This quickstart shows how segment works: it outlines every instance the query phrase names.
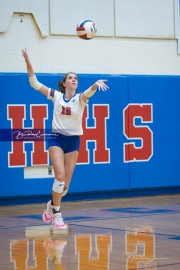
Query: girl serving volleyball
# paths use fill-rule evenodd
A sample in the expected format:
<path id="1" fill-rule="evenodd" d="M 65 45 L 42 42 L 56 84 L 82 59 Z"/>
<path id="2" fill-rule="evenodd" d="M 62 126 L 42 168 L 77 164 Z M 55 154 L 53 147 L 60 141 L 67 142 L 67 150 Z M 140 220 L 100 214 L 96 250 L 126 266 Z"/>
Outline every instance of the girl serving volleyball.
<path id="1" fill-rule="evenodd" d="M 44 222 L 51 222 L 55 228 L 61 229 L 65 229 L 66 225 L 63 220 L 60 210 L 61 198 L 66 195 L 69 187 L 74 169 L 77 161 L 80 145 L 80 137 L 83 133 L 82 126 L 83 111 L 89 98 L 95 94 L 97 89 L 104 91 L 108 89 L 108 86 L 104 83 L 108 80 L 99 80 L 82 93 L 77 93 L 76 90 L 78 86 L 78 76 L 73 72 L 67 73 L 58 83 L 59 91 L 49 88 L 38 81 L 34 72 L 26 49 L 22 49 L 22 54 L 25 60 L 30 84 L 34 89 L 45 95 L 49 99 L 53 101 L 54 105 L 52 125 L 52 135 L 48 142 L 49 153 L 54 171 L 55 177 L 52 187 L 52 199 L 47 204 L 47 208 L 42 216 Z"/>

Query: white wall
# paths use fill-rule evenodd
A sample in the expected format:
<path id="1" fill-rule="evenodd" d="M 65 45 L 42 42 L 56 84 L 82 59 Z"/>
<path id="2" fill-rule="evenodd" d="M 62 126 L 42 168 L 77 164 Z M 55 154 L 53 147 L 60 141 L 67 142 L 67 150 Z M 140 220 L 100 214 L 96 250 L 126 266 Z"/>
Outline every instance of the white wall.
<path id="1" fill-rule="evenodd" d="M 26 68 L 21 53 L 21 49 L 26 47 L 29 53 L 35 72 L 50 73 L 64 73 L 70 71 L 74 71 L 78 73 L 121 74 L 165 74 L 180 75 L 180 57 L 177 50 L 177 0 L 76 0 L 78 1 L 70 0 L 66 1 L 58 0 L 43 0 L 45 4 L 44 8 L 40 10 L 42 4 L 42 0 L 31 1 L 30 8 L 27 0 L 0 0 L 0 72 L 26 72 Z M 78 22 L 86 18 L 91 19 L 96 22 L 97 28 L 97 36 L 91 40 L 82 40 L 76 36 L 75 28 Z M 37 15 L 42 11 L 41 18 Z"/>

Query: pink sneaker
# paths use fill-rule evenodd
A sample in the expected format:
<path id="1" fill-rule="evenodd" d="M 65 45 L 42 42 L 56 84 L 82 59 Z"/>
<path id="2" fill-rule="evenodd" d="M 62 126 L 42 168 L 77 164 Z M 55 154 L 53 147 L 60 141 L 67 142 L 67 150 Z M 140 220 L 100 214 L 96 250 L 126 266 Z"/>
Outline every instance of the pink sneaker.
<path id="1" fill-rule="evenodd" d="M 51 204 L 51 199 L 47 204 L 47 208 L 44 213 L 43 212 L 42 218 L 45 223 L 48 223 L 52 220 L 53 216 L 53 206 Z"/>
<path id="2" fill-rule="evenodd" d="M 60 212 L 59 212 L 55 214 L 54 214 L 52 219 L 52 223 L 55 228 L 60 229 L 66 229 L 67 227 L 63 220 L 63 219 Z"/>

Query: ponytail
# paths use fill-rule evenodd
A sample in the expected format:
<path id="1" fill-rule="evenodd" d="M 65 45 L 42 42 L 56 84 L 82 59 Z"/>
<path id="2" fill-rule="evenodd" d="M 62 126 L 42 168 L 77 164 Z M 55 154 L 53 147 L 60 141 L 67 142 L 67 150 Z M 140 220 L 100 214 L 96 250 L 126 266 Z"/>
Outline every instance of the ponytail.
<path id="1" fill-rule="evenodd" d="M 63 84 L 63 80 L 62 80 L 57 83 L 59 84 L 57 84 L 59 89 L 61 93 L 65 93 L 65 88 Z"/>

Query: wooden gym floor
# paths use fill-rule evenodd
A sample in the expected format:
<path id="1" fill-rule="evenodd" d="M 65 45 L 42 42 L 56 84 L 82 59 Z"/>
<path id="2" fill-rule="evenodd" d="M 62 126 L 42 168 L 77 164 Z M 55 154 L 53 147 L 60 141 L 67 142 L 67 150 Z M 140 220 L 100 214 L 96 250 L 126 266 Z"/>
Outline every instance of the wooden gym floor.
<path id="1" fill-rule="evenodd" d="M 44 224 L 41 218 L 41 216 L 46 206 L 45 204 L 12 206 L 0 207 L 0 270 L 122 270 L 148 269 L 153 270 L 180 270 L 180 195 L 128 198 L 124 199 L 113 199 L 92 201 L 72 202 L 66 202 L 62 203 L 61 210 L 65 221 L 68 225 L 68 229 L 63 231 L 59 230 L 54 230 L 51 225 Z"/>

